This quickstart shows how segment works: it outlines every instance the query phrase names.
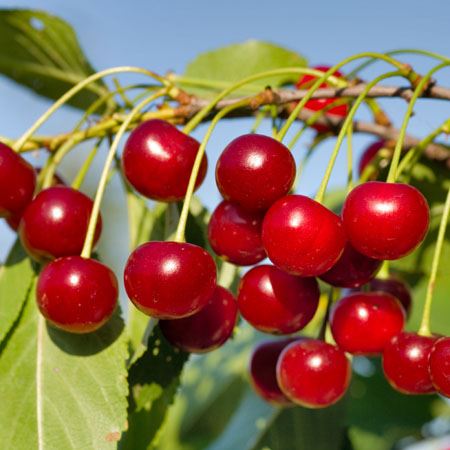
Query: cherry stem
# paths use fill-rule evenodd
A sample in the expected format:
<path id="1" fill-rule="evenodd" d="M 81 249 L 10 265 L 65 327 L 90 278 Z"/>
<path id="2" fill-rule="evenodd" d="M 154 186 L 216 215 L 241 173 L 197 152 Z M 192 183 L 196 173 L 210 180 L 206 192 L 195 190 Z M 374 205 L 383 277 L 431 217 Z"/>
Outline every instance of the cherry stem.
<path id="1" fill-rule="evenodd" d="M 79 82 L 64 94 L 42 115 L 35 122 L 15 143 L 13 147 L 16 152 L 19 152 L 22 147 L 33 134 L 62 106 L 77 94 L 90 84 L 106 76 L 116 74 L 128 72 L 138 73 L 146 75 L 156 80 L 167 88 L 172 88 L 168 91 L 169 95 L 175 96 L 179 92 L 178 89 L 174 88 L 171 82 L 149 70 L 137 67 L 129 66 L 121 66 L 119 67 L 110 68 L 96 73 Z"/>
<path id="2" fill-rule="evenodd" d="M 394 71 L 379 76 L 366 85 L 365 89 L 361 93 L 356 99 L 344 121 L 339 133 L 337 140 L 332 153 L 319 189 L 315 199 L 317 200 L 320 204 L 323 200 L 332 171 L 342 143 L 346 135 L 348 127 L 352 124 L 353 118 L 361 104 L 364 100 L 371 88 L 383 80 L 392 77 L 401 75 L 400 71 Z"/>
<path id="3" fill-rule="evenodd" d="M 112 143 L 105 162 L 98 186 L 91 214 L 87 232 L 83 248 L 81 254 L 82 257 L 89 258 L 91 254 L 94 239 L 96 224 L 97 224 L 101 203 L 106 187 L 110 170 L 120 141 L 134 117 L 147 105 L 158 98 L 167 95 L 168 88 L 164 88 L 145 99 L 136 105 L 126 117 L 119 129 Z"/>
<path id="4" fill-rule="evenodd" d="M 84 161 L 82 165 L 74 179 L 71 185 L 73 188 L 78 190 L 81 186 L 89 170 L 94 159 L 97 154 L 100 147 L 103 141 L 103 138 L 100 138 L 95 144 L 91 151 L 89 153 L 87 157 Z"/>
<path id="5" fill-rule="evenodd" d="M 386 55 L 373 52 L 364 52 L 345 59 L 320 75 L 308 91 L 304 98 L 299 102 L 289 116 L 277 137 L 278 141 L 282 141 L 286 135 L 289 129 L 297 118 L 300 112 L 305 105 L 311 98 L 314 93 L 324 82 L 328 82 L 330 77 L 338 70 L 345 65 L 353 61 L 366 57 L 371 57 L 383 60 L 391 64 L 399 70 L 398 74 L 409 79 L 413 78 L 417 75 L 412 71 L 410 67 Z"/>
<path id="6" fill-rule="evenodd" d="M 330 312 L 333 302 L 338 299 L 340 290 L 337 288 L 331 287 L 325 301 L 326 301 L 326 306 L 325 311 L 319 331 L 318 335 L 318 339 L 326 341 L 326 332 L 328 324 Z"/>
<path id="7" fill-rule="evenodd" d="M 412 115 L 416 101 L 426 88 L 433 74 L 441 69 L 450 65 L 450 62 L 445 62 L 436 66 L 432 69 L 422 78 L 420 80 L 415 89 L 407 108 L 399 134 L 393 154 L 389 171 L 386 182 L 393 183 L 397 180 L 397 171 L 401 155 L 403 148 L 403 144 L 405 139 L 407 126 Z"/>
<path id="8" fill-rule="evenodd" d="M 180 217 L 174 239 L 177 242 L 185 242 L 185 230 L 189 212 L 189 209 L 195 186 L 196 181 L 201 164 L 206 148 L 208 142 L 217 123 L 230 112 L 251 102 L 252 97 L 242 100 L 226 107 L 215 115 L 210 124 L 201 143 L 197 152 L 193 167 L 191 173 Z"/>
<path id="9" fill-rule="evenodd" d="M 347 129 L 347 173 L 348 171 L 347 180 L 347 192 L 350 192 L 353 187 L 353 147 L 352 143 L 353 131 L 353 127 L 352 122 Z"/>
<path id="10" fill-rule="evenodd" d="M 441 219 L 435 248 L 432 262 L 431 271 L 428 283 L 421 324 L 418 333 L 420 335 L 427 336 L 431 336 L 430 324 L 432 300 L 435 286 L 440 259 L 444 242 L 445 234 L 450 211 L 450 187 L 449 187 Z"/>
<path id="11" fill-rule="evenodd" d="M 388 260 L 384 260 L 382 264 L 380 269 L 377 274 L 376 277 L 382 279 L 388 279 L 390 275 L 390 271 L 389 266 L 390 268 L 390 263 Z"/>

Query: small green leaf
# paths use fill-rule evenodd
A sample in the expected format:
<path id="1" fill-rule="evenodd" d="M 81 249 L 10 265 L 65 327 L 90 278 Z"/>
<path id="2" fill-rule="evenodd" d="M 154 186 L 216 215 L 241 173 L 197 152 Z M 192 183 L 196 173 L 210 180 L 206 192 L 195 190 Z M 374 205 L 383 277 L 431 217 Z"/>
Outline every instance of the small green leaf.
<path id="1" fill-rule="evenodd" d="M 0 10 L 0 73 L 31 89 L 40 95 L 54 100 L 58 98 L 74 85 L 94 72 L 79 46 L 76 36 L 71 26 L 61 19 L 41 11 L 29 10 L 17 10 Z M 85 109 L 100 96 L 108 92 L 103 82 L 92 83 L 68 103 L 79 108 Z"/>
<path id="2" fill-rule="evenodd" d="M 219 91 L 244 78 L 264 71 L 282 68 L 305 67 L 307 63 L 305 58 L 297 53 L 271 43 L 254 40 L 250 40 L 245 42 L 224 47 L 201 54 L 186 67 L 185 76 L 193 81 L 197 80 L 200 83 L 186 83 L 182 86 L 189 92 L 204 96 L 211 96 L 213 92 Z M 259 91 L 269 85 L 275 87 L 298 80 L 299 76 L 294 73 L 280 76 L 262 79 L 250 84 L 236 93 Z M 210 86 L 199 87 L 202 82 Z"/>

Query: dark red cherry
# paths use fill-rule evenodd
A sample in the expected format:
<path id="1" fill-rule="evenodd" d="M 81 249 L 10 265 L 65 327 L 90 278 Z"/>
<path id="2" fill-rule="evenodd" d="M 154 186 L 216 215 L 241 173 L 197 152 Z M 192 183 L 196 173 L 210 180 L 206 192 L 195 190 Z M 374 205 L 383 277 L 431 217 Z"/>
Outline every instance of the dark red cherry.
<path id="1" fill-rule="evenodd" d="M 125 145 L 122 157 L 122 165 L 125 176 L 132 186 L 143 195 L 151 199 L 167 202 L 175 202 L 184 198 L 195 159 L 200 145 L 198 141 L 180 131 L 174 125 L 162 120 L 155 119 L 144 122 L 132 131 Z M 196 182 L 195 187 L 199 187 L 205 177 L 207 168 L 206 154 L 203 158 Z"/>
<path id="2" fill-rule="evenodd" d="M 406 184 L 371 181 L 362 184 L 354 188 L 347 197 L 344 204 L 342 213 L 343 221 L 347 236 L 354 248 L 361 253 L 373 258 L 391 260 L 398 259 L 412 252 L 423 240 L 427 232 L 429 224 L 429 208 L 425 197 L 414 187 Z"/>
<path id="3" fill-rule="evenodd" d="M 373 355 L 380 354 L 393 337 L 403 330 L 405 319 L 405 312 L 399 301 L 389 294 L 380 292 L 364 292 L 350 295 L 339 300 L 332 308 L 330 318 L 330 326 L 335 342 L 343 351 L 357 355 Z"/>
<path id="4" fill-rule="evenodd" d="M 391 276 L 386 279 L 379 278 L 375 278 L 369 282 L 368 286 L 369 286 L 370 291 L 380 291 L 388 293 L 392 295 L 398 299 L 404 308 L 407 315 L 409 314 L 411 308 L 412 300 L 410 289 L 406 282 L 398 278 Z"/>
<path id="5" fill-rule="evenodd" d="M 124 273 L 125 288 L 129 297 L 136 307 L 146 314 L 160 319 L 174 319 L 186 317 L 196 313 L 206 306 L 213 294 L 216 287 L 216 267 L 212 256 L 199 246 L 187 243 L 153 241 L 144 244 L 134 250 L 127 261 Z"/>
<path id="6" fill-rule="evenodd" d="M 337 98 L 324 98 L 322 99 L 311 99 L 305 104 L 304 108 L 313 111 L 318 111 L 322 110 L 337 100 Z M 347 104 L 343 104 L 332 107 L 328 109 L 325 116 L 334 116 L 338 118 L 343 118 L 348 114 L 349 108 Z M 307 89 L 311 87 L 317 79 L 314 75 L 302 75 L 296 84 L 297 89 Z M 330 128 L 322 124 L 315 124 L 311 127 L 320 133 L 328 132 Z M 328 66 L 315 66 L 314 69 L 324 72 L 328 71 L 332 67 Z M 337 71 L 332 75 L 339 78 L 343 78 L 342 72 Z M 319 88 L 324 88 L 331 87 L 330 83 L 322 83 Z"/>
<path id="7" fill-rule="evenodd" d="M 277 406 L 285 406 L 292 405 L 292 402 L 283 394 L 278 385 L 276 374 L 276 367 L 279 356 L 286 346 L 298 340 L 294 338 L 281 339 L 283 340 L 261 342 L 256 346 L 251 355 L 249 367 L 250 381 L 255 391 L 265 400 Z"/>
<path id="8" fill-rule="evenodd" d="M 255 134 L 247 134 L 234 139 L 224 150 L 220 156 L 216 168 L 216 180 L 218 188 L 225 199 L 235 202 L 249 210 L 266 210 L 278 199 L 288 193 L 293 184 L 296 171 L 295 162 L 288 148 L 271 137 Z"/>
<path id="9" fill-rule="evenodd" d="M 421 336 L 415 333 L 409 333 L 403 332 L 393 338 L 389 344 L 385 347 L 383 354 L 383 369 L 386 378 L 393 388 L 405 394 L 422 394 L 431 393 L 435 390 L 433 386 L 429 372 L 429 362 L 431 349 L 438 338 L 434 337 Z"/>
<path id="10" fill-rule="evenodd" d="M 8 217 L 20 214 L 33 198 L 36 185 L 36 174 L 34 169 L 28 162 L 6 145 L 0 142 L 0 217 Z"/>
<path id="11" fill-rule="evenodd" d="M 374 142 L 366 148 L 361 157 L 359 161 L 358 168 L 359 177 L 362 175 L 365 169 L 374 159 L 378 153 L 386 144 L 384 140 L 379 140 Z"/>
<path id="12" fill-rule="evenodd" d="M 29 254 L 34 258 L 38 260 L 52 259 L 64 256 L 80 255 L 87 231 L 93 204 L 92 200 L 81 192 L 66 186 L 54 186 L 41 191 L 29 205 L 24 212 L 19 228 L 19 235 L 22 243 Z M 100 236 L 102 227 L 101 216 L 97 223 L 94 242 L 97 242 Z"/>
<path id="13" fill-rule="evenodd" d="M 314 408 L 323 408 L 333 404 L 343 397 L 349 385 L 351 376 L 351 366 L 344 352 L 337 347 L 319 340 L 308 340 L 293 342 L 283 350 L 278 360 L 277 367 L 277 378 L 279 386 L 284 394 L 295 403 L 305 407 Z"/>
<path id="14" fill-rule="evenodd" d="M 250 270 L 243 276 L 238 289 L 238 304 L 241 314 L 249 323 L 260 331 L 277 334 L 287 334 L 296 332 L 305 327 L 311 320 L 316 312 L 320 295 L 317 281 L 313 278 L 303 278 L 291 275 L 284 272 L 276 267 L 269 265 L 261 265 Z"/>
<path id="15" fill-rule="evenodd" d="M 450 397 L 450 337 L 443 337 L 436 341 L 433 346 L 430 354 L 429 369 L 434 388 L 443 396 Z"/>
<path id="16" fill-rule="evenodd" d="M 337 287 L 354 288 L 359 287 L 368 282 L 373 278 L 379 269 L 382 263 L 380 260 L 376 260 L 363 255 L 357 251 L 348 243 L 347 243 L 341 256 L 331 269 L 320 276 L 322 280 L 329 284 Z"/>
<path id="17" fill-rule="evenodd" d="M 208 304 L 198 312 L 188 317 L 179 319 L 169 320 L 160 320 L 159 325 L 164 336 L 172 345 L 184 351 L 192 353 L 203 353 L 211 351 L 221 346 L 229 339 L 233 332 L 236 323 L 238 311 L 236 301 L 231 292 L 221 286 L 217 286 Z"/>
<path id="18" fill-rule="evenodd" d="M 263 244 L 270 259 L 275 265 L 292 274 L 303 276 L 316 276 L 325 273 L 337 262 L 343 252 L 346 240 L 341 220 L 338 216 L 314 200 L 302 195 L 288 195 L 278 200 L 269 210 L 266 214 L 263 222 L 262 235 Z"/>
<path id="19" fill-rule="evenodd" d="M 253 212 L 246 210 L 239 205 L 228 201 L 222 201 L 213 212 L 208 225 L 208 235 L 209 241 L 215 253 L 230 262 L 239 265 L 252 265 L 258 263 L 266 257 L 266 254 L 262 244 L 261 233 L 263 214 L 258 212 Z"/>
<path id="20" fill-rule="evenodd" d="M 118 294 L 118 284 L 114 273 L 105 265 L 93 259 L 86 259 L 79 256 L 71 256 L 58 259 L 47 264 L 39 276 L 36 293 L 37 304 L 44 317 L 55 327 L 74 333 L 86 333 L 94 331 L 101 327 L 112 315 L 116 307 Z"/>

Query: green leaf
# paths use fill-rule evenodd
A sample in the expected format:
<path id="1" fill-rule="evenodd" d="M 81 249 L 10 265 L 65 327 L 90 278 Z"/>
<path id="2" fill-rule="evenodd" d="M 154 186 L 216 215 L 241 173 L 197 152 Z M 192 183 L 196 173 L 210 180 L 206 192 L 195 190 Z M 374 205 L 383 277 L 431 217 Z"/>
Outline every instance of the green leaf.
<path id="1" fill-rule="evenodd" d="M 0 312 L 0 344 L 9 331 L 18 317 L 26 298 L 32 282 L 34 274 L 31 262 L 27 256 L 18 240 L 14 245 L 4 265 L 0 269 L 0 301 L 1 305 Z"/>
<path id="2" fill-rule="evenodd" d="M 297 53 L 271 43 L 254 40 L 250 40 L 245 42 L 224 47 L 201 54 L 186 67 L 185 77 L 191 79 L 192 83 L 181 83 L 188 92 L 203 96 L 210 96 L 243 78 L 268 70 L 283 68 L 305 67 L 307 63 L 305 58 Z M 275 87 L 298 80 L 299 76 L 294 73 L 255 81 L 236 93 L 259 91 L 269 85 Z M 206 83 L 203 87 L 199 85 Z"/>
<path id="3" fill-rule="evenodd" d="M 76 335 L 63 332 L 48 326 L 38 312 L 34 298 L 35 294 L 34 287 L 30 292 L 20 319 L 5 347 L 0 358 L 0 393 L 3 403 L 0 409 L 0 440 L 3 448 L 22 450 L 38 448 L 48 450 L 91 448 L 100 449 L 115 449 L 126 422 L 127 392 L 125 361 L 127 354 L 126 343 L 123 337 L 123 321 L 116 315 L 99 331 L 85 335 Z"/>
<path id="4" fill-rule="evenodd" d="M 40 95 L 54 100 L 58 98 L 74 85 L 94 72 L 79 46 L 76 36 L 71 26 L 61 19 L 41 11 L 29 10 L 15 10 L 0 10 L 0 72 L 18 83 L 26 86 Z M 72 106 L 85 109 L 100 96 L 108 92 L 104 84 L 97 81 L 89 86 L 69 102 Z"/>

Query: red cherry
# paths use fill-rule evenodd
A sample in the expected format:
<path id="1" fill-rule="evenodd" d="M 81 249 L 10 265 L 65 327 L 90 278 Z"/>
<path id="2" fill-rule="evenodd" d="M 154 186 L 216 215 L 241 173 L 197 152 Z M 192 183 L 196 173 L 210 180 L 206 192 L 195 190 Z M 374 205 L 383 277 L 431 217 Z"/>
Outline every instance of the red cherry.
<path id="1" fill-rule="evenodd" d="M 429 361 L 431 349 L 438 338 L 434 337 L 421 336 L 415 333 L 409 333 L 403 332 L 393 338 L 389 344 L 385 347 L 383 354 L 383 368 L 386 378 L 393 388 L 405 394 L 423 394 L 435 392 L 429 373 Z"/>
<path id="2" fill-rule="evenodd" d="M 311 320 L 316 312 L 320 295 L 317 281 L 313 278 L 302 278 L 288 274 L 273 266 L 267 265 L 261 265 L 250 270 L 243 277 L 238 288 L 238 306 L 243 317 L 253 326 L 260 331 L 277 334 L 287 334 L 296 332 L 305 327 Z"/>
<path id="3" fill-rule="evenodd" d="M 430 353 L 429 368 L 431 379 L 436 390 L 441 394 L 447 397 L 450 397 L 450 337 L 444 337 L 437 340 L 434 344 Z"/>
<path id="4" fill-rule="evenodd" d="M 394 297 L 386 293 L 377 292 L 357 293 L 340 299 L 332 308 L 330 318 L 330 326 L 335 342 L 343 351 L 358 355 L 375 355 L 380 353 L 393 337 L 402 331 L 405 320 L 405 313 L 399 301 Z"/>
<path id="5" fill-rule="evenodd" d="M 174 320 L 163 320 L 159 321 L 159 325 L 164 336 L 172 345 L 184 351 L 192 353 L 203 353 L 211 351 L 221 346 L 229 339 L 233 332 L 236 323 L 238 311 L 236 301 L 231 292 L 221 286 L 217 286 L 209 303 L 198 312 L 188 317 Z"/>
<path id="6" fill-rule="evenodd" d="M 37 260 L 53 259 L 59 257 L 77 255 L 81 253 L 87 231 L 93 204 L 92 200 L 81 192 L 67 186 L 54 186 L 41 191 L 29 205 L 24 212 L 19 228 L 19 233 L 22 243 L 29 254 Z M 94 241 L 97 242 L 100 236 L 102 225 L 100 216 L 97 224 Z"/>
<path id="7" fill-rule="evenodd" d="M 381 261 L 370 258 L 358 252 L 348 243 L 347 243 L 341 256 L 331 269 L 320 276 L 321 279 L 327 283 L 337 287 L 354 288 L 359 287 L 368 282 L 373 278 L 379 269 L 382 263 Z"/>
<path id="8" fill-rule="evenodd" d="M 249 366 L 249 371 L 251 383 L 255 391 L 259 395 L 265 400 L 277 406 L 289 406 L 293 403 L 283 394 L 278 385 L 276 374 L 276 367 L 279 356 L 286 346 L 298 340 L 294 338 L 288 338 L 276 341 L 268 341 L 258 344 L 252 353 Z"/>
<path id="9" fill-rule="evenodd" d="M 251 212 L 244 209 L 239 205 L 228 201 L 222 201 L 213 212 L 208 225 L 208 235 L 209 241 L 215 253 L 230 262 L 239 265 L 252 265 L 257 263 L 267 257 L 261 241 L 261 231 L 263 215 L 257 212 Z"/>
<path id="10" fill-rule="evenodd" d="M 423 240 L 427 232 L 429 224 L 429 208 L 425 197 L 415 188 L 407 184 L 372 181 L 361 184 L 353 189 L 347 197 L 344 204 L 342 214 L 344 226 L 348 237 L 354 248 L 367 256 L 377 259 L 385 259 L 389 260 L 398 259 L 412 252 Z"/>
<path id="11" fill-rule="evenodd" d="M 351 366 L 344 352 L 334 346 L 319 340 L 308 340 L 296 341 L 289 345 L 282 351 L 277 364 L 277 378 L 279 386 L 284 394 L 294 402 L 302 406 L 312 408 L 320 408 L 330 406 L 343 397 L 349 385 L 351 376 Z"/>
<path id="12" fill-rule="evenodd" d="M 86 333 L 94 331 L 101 327 L 112 315 L 116 307 L 118 294 L 118 284 L 114 273 L 105 265 L 93 259 L 86 259 L 79 256 L 62 257 L 49 263 L 43 270 L 39 277 L 36 294 L 38 307 L 45 318 L 56 327 L 74 333 Z"/>
<path id="13" fill-rule="evenodd" d="M 343 252 L 345 243 L 345 235 L 341 220 L 338 216 L 314 200 L 302 195 L 288 195 L 278 200 L 269 210 L 266 214 L 263 222 L 262 237 L 263 243 L 269 257 L 275 265 L 292 274 L 303 276 L 315 276 L 325 273 L 335 264 Z"/>
<path id="14" fill-rule="evenodd" d="M 366 167 L 370 164 L 381 149 L 385 147 L 386 144 L 384 140 L 379 140 L 374 142 L 366 148 L 361 157 L 359 161 L 358 168 L 359 177 L 362 175 Z"/>
<path id="15" fill-rule="evenodd" d="M 326 98 L 322 99 L 312 99 L 305 103 L 304 108 L 313 111 L 320 111 L 337 100 L 337 98 Z M 343 118 L 348 114 L 349 108 L 345 103 L 341 105 L 338 105 L 331 108 L 326 112 L 325 117 L 330 116 L 335 116 L 339 118 Z M 313 85 L 317 78 L 315 76 L 306 74 L 301 77 L 296 84 L 297 89 L 308 89 Z M 319 124 L 315 124 L 311 126 L 319 133 L 324 133 L 330 131 L 330 128 L 325 125 Z M 325 73 L 332 67 L 329 66 L 316 66 L 315 69 Z M 338 78 L 343 78 L 342 72 L 337 71 L 332 75 Z M 331 87 L 330 83 L 322 83 L 319 88 L 324 88 Z"/>
<path id="16" fill-rule="evenodd" d="M 32 199 L 36 185 L 36 176 L 34 168 L 28 162 L 6 145 L 0 142 L 0 217 L 8 217 L 20 214 Z"/>
<path id="17" fill-rule="evenodd" d="M 152 199 L 167 202 L 181 201 L 185 196 L 189 180 L 196 156 L 200 145 L 198 141 L 180 131 L 173 125 L 163 120 L 153 119 L 140 124 L 130 135 L 125 145 L 122 157 L 122 165 L 125 176 L 132 186 L 143 195 Z M 197 189 L 205 178 L 207 167 L 207 159 L 205 154 L 202 161 L 195 185 Z"/>
<path id="18" fill-rule="evenodd" d="M 293 184 L 296 170 L 295 162 L 288 148 L 271 137 L 255 134 L 247 134 L 234 139 L 225 149 L 220 156 L 216 168 L 216 180 L 218 188 L 225 199 L 235 202 L 249 210 L 266 210 L 278 199 L 288 193 Z"/>
<path id="19" fill-rule="evenodd" d="M 213 294 L 216 287 L 216 267 L 212 257 L 201 247 L 187 243 L 153 241 L 140 246 L 131 254 L 126 264 L 124 275 L 125 287 L 129 297 L 136 307 L 146 314 L 160 319 L 174 319 L 186 317 L 196 313 L 206 306 Z"/>
<path id="20" fill-rule="evenodd" d="M 387 279 L 375 278 L 369 282 L 370 291 L 380 291 L 385 292 L 392 295 L 398 299 L 404 308 L 407 315 L 409 314 L 411 307 L 412 299 L 410 289 L 406 283 L 398 278 L 392 276 Z"/>

